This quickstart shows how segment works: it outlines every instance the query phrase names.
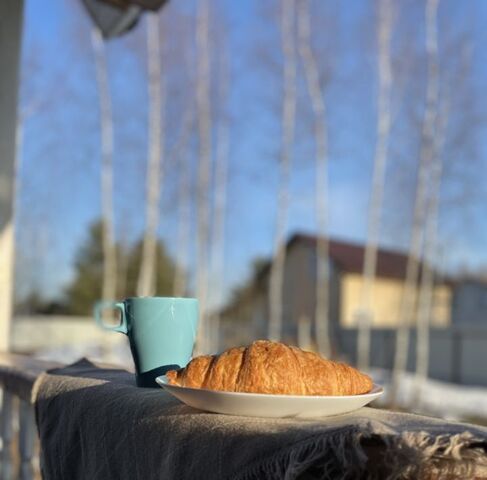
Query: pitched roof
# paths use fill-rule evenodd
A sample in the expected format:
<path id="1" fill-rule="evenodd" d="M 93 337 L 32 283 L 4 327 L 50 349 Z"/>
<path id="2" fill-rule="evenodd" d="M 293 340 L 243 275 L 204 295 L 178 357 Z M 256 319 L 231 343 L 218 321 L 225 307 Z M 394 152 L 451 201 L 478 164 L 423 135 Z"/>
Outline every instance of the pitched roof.
<path id="1" fill-rule="evenodd" d="M 347 242 L 335 240 L 329 240 L 329 257 L 344 271 L 354 273 L 362 273 L 365 250 L 365 246 Z M 408 257 L 405 253 L 391 250 L 380 247 L 377 251 L 377 266 L 376 273 L 377 277 L 400 279 L 405 279 Z M 287 244 L 287 250 L 291 249 L 294 244 L 301 243 L 307 244 L 316 249 L 317 237 L 312 235 L 297 233 L 290 238 Z"/>
<path id="2" fill-rule="evenodd" d="M 329 255 L 341 271 L 362 274 L 365 249 L 363 245 L 356 244 L 344 241 L 329 239 Z M 387 249 L 380 247 L 377 251 L 377 264 L 376 273 L 377 277 L 404 280 L 406 273 L 408 258 L 407 254 L 403 252 Z M 253 286 L 254 290 L 249 288 L 244 291 L 241 297 L 232 300 L 223 311 L 227 315 L 235 305 L 242 301 L 243 297 L 251 297 L 255 291 L 262 287 L 262 282 L 267 282 L 271 267 L 271 259 L 262 263 L 254 272 L 247 286 Z M 300 233 L 295 233 L 288 240 L 286 244 L 286 250 L 288 251 L 299 244 L 308 246 L 315 250 L 318 238 L 312 235 Z M 449 279 L 442 276 L 442 284 L 453 286 L 453 283 Z M 421 261 L 418 276 L 419 276 L 424 264 Z"/>

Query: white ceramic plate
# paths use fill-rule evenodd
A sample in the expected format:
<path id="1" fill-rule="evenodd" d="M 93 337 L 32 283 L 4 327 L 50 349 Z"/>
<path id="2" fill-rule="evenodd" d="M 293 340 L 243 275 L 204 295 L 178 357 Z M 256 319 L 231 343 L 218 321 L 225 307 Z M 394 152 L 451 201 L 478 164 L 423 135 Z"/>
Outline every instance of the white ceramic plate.
<path id="1" fill-rule="evenodd" d="M 362 407 L 379 397 L 383 392 L 383 388 L 374 384 L 372 391 L 366 394 L 349 396 L 315 396 L 281 395 L 242 393 L 217 391 L 183 387 L 168 384 L 166 376 L 161 376 L 155 379 L 159 385 L 171 394 L 187 405 L 201 410 L 232 415 L 281 418 L 288 417 L 310 417 L 329 416 L 347 413 Z"/>

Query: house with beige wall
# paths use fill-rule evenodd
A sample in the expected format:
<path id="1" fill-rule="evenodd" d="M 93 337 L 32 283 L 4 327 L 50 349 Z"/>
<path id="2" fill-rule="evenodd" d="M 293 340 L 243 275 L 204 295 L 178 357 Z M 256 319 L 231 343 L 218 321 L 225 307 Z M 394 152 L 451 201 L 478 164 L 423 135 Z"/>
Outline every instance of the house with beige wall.
<path id="1" fill-rule="evenodd" d="M 399 278 L 388 278 L 384 276 L 378 276 L 374 282 L 372 293 L 373 297 L 369 314 L 374 328 L 393 328 L 397 326 L 404 281 Z M 342 327 L 356 327 L 360 312 L 361 291 L 363 282 L 362 274 L 357 273 L 343 272 L 340 281 L 340 286 L 342 293 L 339 322 Z M 451 322 L 451 312 L 452 290 L 450 285 L 440 283 L 435 285 L 433 292 L 433 304 L 430 324 L 434 327 L 448 327 Z M 411 327 L 415 324 L 416 319 L 414 316 Z"/>
<path id="2" fill-rule="evenodd" d="M 298 337 L 303 335 L 303 327 L 309 329 L 308 337 L 314 338 L 313 328 L 316 294 L 317 238 L 311 235 L 295 234 L 286 243 L 286 259 L 283 290 L 283 313 L 282 340 L 298 344 Z M 331 335 L 339 336 L 339 328 L 352 328 L 356 326 L 360 312 L 363 261 L 365 249 L 363 245 L 332 239 L 329 244 L 330 294 L 330 309 Z M 268 291 L 270 272 L 270 262 L 264 262 L 256 269 L 246 285 L 234 297 L 223 311 L 224 329 L 223 336 L 229 339 L 227 344 L 243 343 L 251 339 L 267 337 L 268 301 Z M 408 256 L 402 252 L 379 248 L 377 255 L 377 275 L 373 287 L 373 298 L 371 310 L 368 314 L 373 328 L 394 328 L 397 324 Z M 442 280 L 436 274 L 431 324 L 435 327 L 448 327 L 451 321 L 452 285 Z"/>

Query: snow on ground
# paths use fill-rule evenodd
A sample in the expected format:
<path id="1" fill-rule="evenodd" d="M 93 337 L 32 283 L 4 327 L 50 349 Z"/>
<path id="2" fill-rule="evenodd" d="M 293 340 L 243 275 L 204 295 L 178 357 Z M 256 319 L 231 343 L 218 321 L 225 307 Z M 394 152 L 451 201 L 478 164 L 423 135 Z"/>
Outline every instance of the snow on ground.
<path id="1" fill-rule="evenodd" d="M 427 379 L 421 387 L 419 399 L 415 399 L 415 375 L 409 372 L 402 375 L 397 398 L 398 406 L 407 410 L 417 413 L 436 416 L 451 420 L 459 420 L 471 418 L 487 418 L 487 388 L 454 384 L 431 379 Z M 369 373 L 377 384 L 382 385 L 385 391 L 384 395 L 374 403 L 378 406 L 385 406 L 390 393 L 390 372 L 386 370 L 372 369 Z"/>

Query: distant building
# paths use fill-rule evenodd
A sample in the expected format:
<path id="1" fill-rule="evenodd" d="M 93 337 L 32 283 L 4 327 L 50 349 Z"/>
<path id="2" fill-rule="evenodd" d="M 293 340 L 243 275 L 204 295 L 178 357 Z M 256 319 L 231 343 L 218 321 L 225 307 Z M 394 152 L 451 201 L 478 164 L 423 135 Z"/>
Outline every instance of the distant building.
<path id="1" fill-rule="evenodd" d="M 300 324 L 311 325 L 310 338 L 315 334 L 312 330 L 316 298 L 315 293 L 316 285 L 317 239 L 313 236 L 295 233 L 286 244 L 287 253 L 284 276 L 283 297 L 283 316 L 282 339 L 296 343 Z M 330 289 L 330 318 L 332 329 L 356 327 L 360 309 L 364 246 L 330 239 L 329 245 Z M 223 313 L 223 317 L 232 321 L 227 323 L 227 330 L 224 335 L 229 337 L 229 343 L 246 334 L 253 337 L 263 337 L 267 336 L 268 306 L 268 289 L 270 270 L 270 262 L 265 262 L 255 272 L 250 282 L 238 291 Z M 372 310 L 368 313 L 374 328 L 396 327 L 407 263 L 407 254 L 379 248 L 377 255 L 376 279 L 373 286 Z M 447 327 L 451 321 L 451 309 L 452 287 L 449 283 L 436 280 L 434 290 L 434 304 L 431 321 L 433 327 Z"/>
<path id="2" fill-rule="evenodd" d="M 464 278 L 457 281 L 453 290 L 452 309 L 452 323 L 460 325 L 487 325 L 487 281 L 475 278 Z"/>

